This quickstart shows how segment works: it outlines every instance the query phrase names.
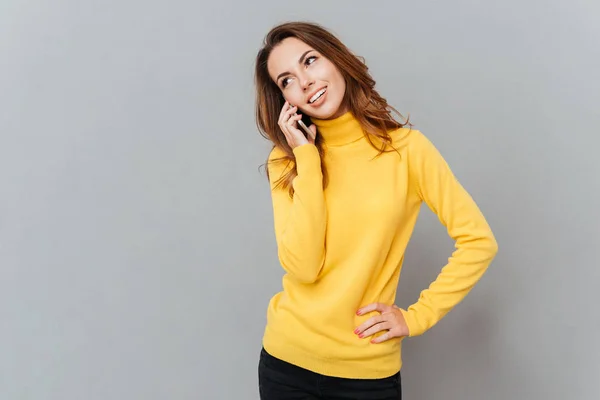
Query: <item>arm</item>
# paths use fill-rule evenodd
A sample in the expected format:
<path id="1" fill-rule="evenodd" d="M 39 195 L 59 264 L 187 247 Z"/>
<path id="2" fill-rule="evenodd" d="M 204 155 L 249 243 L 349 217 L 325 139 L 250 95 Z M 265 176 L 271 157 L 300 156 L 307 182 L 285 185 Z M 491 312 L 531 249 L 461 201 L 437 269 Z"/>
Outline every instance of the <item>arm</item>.
<path id="1" fill-rule="evenodd" d="M 294 193 L 293 199 L 289 197 L 288 189 L 275 188 L 275 183 L 287 170 L 286 162 L 279 162 L 269 163 L 269 171 L 274 218 L 275 235 L 278 247 L 278 256 L 283 269 L 293 278 L 305 283 L 311 283 L 316 281 L 323 265 L 325 254 L 324 246 L 327 215 L 323 191 L 323 179 L 319 152 L 314 144 L 306 144 L 293 149 L 296 159 L 298 174 L 293 181 Z M 280 150 L 274 149 L 269 157 L 269 161 L 284 155 Z"/>
<path id="2" fill-rule="evenodd" d="M 431 142 L 420 131 L 413 131 L 409 144 L 409 167 L 418 195 L 438 217 L 441 223 L 445 226 L 450 237 L 455 240 L 455 250 L 436 279 L 427 289 L 422 291 L 417 302 L 406 310 L 401 310 L 409 330 L 409 336 L 420 335 L 433 326 L 464 298 L 482 276 L 497 253 L 497 243 L 491 230 L 480 210 L 469 194 L 456 179 L 446 162 Z"/>

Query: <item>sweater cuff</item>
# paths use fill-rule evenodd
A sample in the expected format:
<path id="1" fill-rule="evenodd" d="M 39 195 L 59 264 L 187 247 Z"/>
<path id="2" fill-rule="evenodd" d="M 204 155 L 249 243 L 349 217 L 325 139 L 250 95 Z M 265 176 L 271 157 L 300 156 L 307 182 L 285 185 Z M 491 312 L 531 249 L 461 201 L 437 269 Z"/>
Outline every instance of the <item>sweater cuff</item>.
<path id="1" fill-rule="evenodd" d="M 399 308 L 403 316 L 408 328 L 409 332 L 408 337 L 412 337 L 420 335 L 424 332 L 420 328 L 415 315 L 414 316 L 414 311 L 408 311 L 404 309 Z"/>

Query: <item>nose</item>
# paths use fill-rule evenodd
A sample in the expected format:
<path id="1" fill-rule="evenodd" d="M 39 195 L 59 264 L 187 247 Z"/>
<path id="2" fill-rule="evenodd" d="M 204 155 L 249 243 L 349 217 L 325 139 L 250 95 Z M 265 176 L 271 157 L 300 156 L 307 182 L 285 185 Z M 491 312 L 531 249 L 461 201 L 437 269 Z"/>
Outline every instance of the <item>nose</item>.
<path id="1" fill-rule="evenodd" d="M 302 87 L 304 91 L 308 90 L 314 83 L 314 80 L 307 74 L 305 73 L 300 76 L 300 82 Z"/>

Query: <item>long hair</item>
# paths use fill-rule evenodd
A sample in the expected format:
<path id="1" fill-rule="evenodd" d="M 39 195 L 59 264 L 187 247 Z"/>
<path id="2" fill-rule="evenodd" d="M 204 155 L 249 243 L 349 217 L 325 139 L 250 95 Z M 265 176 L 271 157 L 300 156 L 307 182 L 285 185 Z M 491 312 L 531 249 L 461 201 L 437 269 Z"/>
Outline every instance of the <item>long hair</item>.
<path id="1" fill-rule="evenodd" d="M 280 178 L 276 185 L 289 189 L 290 197 L 294 194 L 292 182 L 297 175 L 295 159 L 292 149 L 288 144 L 284 134 L 278 124 L 279 115 L 285 101 L 281 91 L 268 73 L 267 63 L 272 50 L 286 38 L 295 37 L 310 46 L 331 61 L 341 73 L 346 83 L 346 89 L 342 105 L 346 105 L 361 125 L 366 138 L 373 147 L 379 151 L 378 155 L 388 151 L 393 151 L 392 139 L 388 131 L 403 127 L 410 122 L 400 123 L 392 117 L 391 111 L 399 112 L 389 105 L 385 99 L 374 89 L 376 83 L 369 73 L 363 58 L 355 55 L 332 33 L 318 24 L 307 22 L 287 22 L 274 27 L 265 36 L 263 46 L 257 54 L 255 67 L 256 105 L 255 111 L 256 123 L 261 135 L 272 142 L 274 148 L 279 148 L 285 155 L 280 158 L 272 160 L 272 162 L 291 162 L 292 168 Z M 324 148 L 321 136 L 317 134 L 315 143 L 323 161 Z M 321 165 L 323 173 L 323 187 L 327 186 L 327 172 L 322 160 Z M 269 174 L 267 167 L 267 178 L 270 179 Z M 267 156 L 267 166 L 270 161 Z"/>

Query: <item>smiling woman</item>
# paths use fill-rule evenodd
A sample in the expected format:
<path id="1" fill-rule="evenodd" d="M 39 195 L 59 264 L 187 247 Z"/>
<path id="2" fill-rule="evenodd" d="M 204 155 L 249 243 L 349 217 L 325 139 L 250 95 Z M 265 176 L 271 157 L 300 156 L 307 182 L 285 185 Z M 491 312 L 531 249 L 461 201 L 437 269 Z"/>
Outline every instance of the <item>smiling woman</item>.
<path id="1" fill-rule="evenodd" d="M 261 399 L 401 399 L 401 342 L 404 337 L 420 335 L 432 327 L 463 299 L 481 277 L 497 252 L 496 241 L 484 217 L 471 197 L 458 181 L 437 149 L 422 133 L 394 119 L 391 114 L 394 109 L 379 95 L 363 61 L 354 55 L 331 33 L 316 24 L 293 22 L 277 26 L 268 33 L 256 59 L 257 124 L 262 134 L 273 143 L 267 169 L 270 184 L 279 261 L 284 271 L 283 290 L 273 295 L 269 304 L 259 364 L 259 386 Z M 431 208 L 456 242 L 456 249 L 436 280 L 421 295 L 418 301 L 405 310 L 395 305 L 396 290 L 406 248 L 423 202 Z M 297 125 L 301 121 L 310 128 L 306 135 Z"/>

